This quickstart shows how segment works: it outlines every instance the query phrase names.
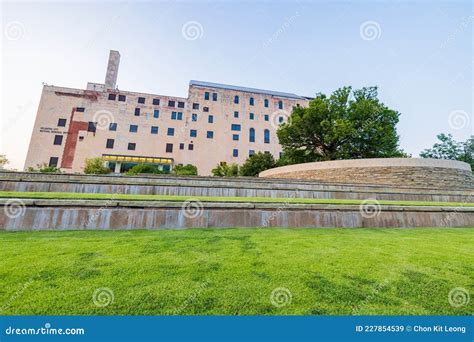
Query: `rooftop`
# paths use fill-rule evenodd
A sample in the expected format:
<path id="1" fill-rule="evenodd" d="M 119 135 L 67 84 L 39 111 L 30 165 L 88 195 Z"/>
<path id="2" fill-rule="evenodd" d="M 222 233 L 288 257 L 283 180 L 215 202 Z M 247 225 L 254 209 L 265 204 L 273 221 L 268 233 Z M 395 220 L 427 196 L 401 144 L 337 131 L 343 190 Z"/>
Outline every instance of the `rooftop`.
<path id="1" fill-rule="evenodd" d="M 223 89 L 239 91 L 243 92 L 263 94 L 279 97 L 283 97 L 295 99 L 306 99 L 306 97 L 300 96 L 292 93 L 288 93 L 275 91 L 244 87 L 239 86 L 222 84 L 209 82 L 200 81 L 194 80 L 190 80 L 190 86 L 204 87 L 209 88 L 219 88 Z"/>

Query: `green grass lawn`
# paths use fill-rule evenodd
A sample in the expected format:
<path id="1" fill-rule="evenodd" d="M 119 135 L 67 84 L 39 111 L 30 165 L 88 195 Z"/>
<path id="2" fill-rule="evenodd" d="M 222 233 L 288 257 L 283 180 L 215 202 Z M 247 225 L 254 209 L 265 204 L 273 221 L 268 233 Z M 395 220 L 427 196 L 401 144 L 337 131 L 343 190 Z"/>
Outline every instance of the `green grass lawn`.
<path id="1" fill-rule="evenodd" d="M 470 315 L 474 313 L 474 299 L 462 307 L 452 307 L 448 301 L 448 293 L 454 288 L 464 288 L 474 296 L 474 229 L 244 229 L 206 229 L 143 231 L 0 232 L 0 315 L 128 315 L 187 314 L 272 315 L 354 315 L 358 314 L 425 315 Z M 99 288 L 106 288 L 113 292 L 114 301 L 103 308 L 94 304 L 93 294 Z M 275 305 L 271 301 L 272 291 L 279 288 L 283 296 L 273 296 Z M 105 294 L 97 302 L 107 303 Z"/>
<path id="2" fill-rule="evenodd" d="M 191 198 L 203 202 L 241 202 L 276 203 L 313 204 L 352 204 L 357 205 L 362 204 L 365 200 L 351 199 L 326 199 L 292 198 L 245 197 L 183 196 L 153 195 L 114 194 L 94 193 L 78 193 L 56 192 L 0 192 L 0 198 L 20 198 L 43 199 L 76 199 L 99 200 L 126 200 L 149 201 L 185 201 Z M 415 201 L 383 200 L 379 200 L 378 203 L 385 205 L 422 206 L 444 206 L 467 207 L 474 207 L 474 203 L 456 202 Z"/>

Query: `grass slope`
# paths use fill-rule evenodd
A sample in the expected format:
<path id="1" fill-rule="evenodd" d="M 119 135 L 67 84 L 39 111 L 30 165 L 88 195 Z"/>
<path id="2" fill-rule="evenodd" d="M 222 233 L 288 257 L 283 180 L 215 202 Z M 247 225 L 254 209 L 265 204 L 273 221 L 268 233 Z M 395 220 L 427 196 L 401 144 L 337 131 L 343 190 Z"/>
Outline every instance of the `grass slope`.
<path id="1" fill-rule="evenodd" d="M 474 293 L 474 229 L 443 229 L 203 229 L 154 231 L 0 232 L 0 314 L 15 315 L 86 315 L 227 314 L 231 315 L 258 314 L 268 315 L 291 314 L 326 315 L 386 314 L 399 315 L 471 315 L 474 311 L 474 300 L 459 308 L 452 307 L 448 301 L 448 294 L 452 288 L 462 287 Z M 108 288 L 114 292 L 114 301 L 106 307 L 95 306 L 92 299 L 94 291 L 99 288 Z M 275 288 L 287 288 L 291 294 L 291 302 L 281 307 L 273 306 L 270 300 L 271 294 Z"/>
<path id="2" fill-rule="evenodd" d="M 240 197 L 186 196 L 150 195 L 116 194 L 90 193 L 43 192 L 0 192 L 0 198 L 18 198 L 47 199 L 67 199 L 102 200 L 122 200 L 157 201 L 185 201 L 191 199 L 198 200 L 202 202 L 241 202 L 276 203 L 313 204 L 352 204 L 357 205 L 362 204 L 365 200 L 349 199 L 332 199 L 286 198 Z M 411 201 L 379 200 L 378 203 L 385 205 L 422 206 L 443 206 L 466 207 L 474 207 L 474 203 L 456 202 L 415 201 Z"/>

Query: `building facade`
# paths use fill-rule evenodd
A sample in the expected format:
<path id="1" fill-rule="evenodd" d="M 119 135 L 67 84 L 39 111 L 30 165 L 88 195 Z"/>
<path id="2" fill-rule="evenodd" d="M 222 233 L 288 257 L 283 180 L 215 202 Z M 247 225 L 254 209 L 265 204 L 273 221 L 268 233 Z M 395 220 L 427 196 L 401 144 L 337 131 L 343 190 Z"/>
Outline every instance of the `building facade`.
<path id="1" fill-rule="evenodd" d="M 197 166 L 200 175 L 209 175 L 214 167 L 220 163 L 243 163 L 252 153 L 268 151 L 278 159 L 282 150 L 275 133 L 279 125 L 287 120 L 294 106 L 307 106 L 309 99 L 294 94 L 197 81 L 190 81 L 187 98 L 149 94 L 118 90 L 116 84 L 120 56 L 117 51 L 111 51 L 104 84 L 88 83 L 86 90 L 44 85 L 26 161 L 25 168 L 46 164 L 56 166 L 66 172 L 82 172 L 86 158 L 100 157 L 116 172 L 121 172 L 138 163 L 153 163 L 164 169 L 169 169 L 178 164 L 192 164 Z"/>

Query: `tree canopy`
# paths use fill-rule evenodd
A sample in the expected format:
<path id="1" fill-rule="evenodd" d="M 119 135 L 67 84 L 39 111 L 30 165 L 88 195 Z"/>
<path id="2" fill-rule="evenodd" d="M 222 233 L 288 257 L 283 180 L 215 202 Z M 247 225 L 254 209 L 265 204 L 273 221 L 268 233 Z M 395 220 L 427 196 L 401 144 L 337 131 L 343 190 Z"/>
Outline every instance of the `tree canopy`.
<path id="1" fill-rule="evenodd" d="M 240 169 L 240 175 L 245 176 L 258 176 L 259 173 L 265 170 L 270 169 L 276 167 L 276 163 L 274 158 L 272 154 L 268 152 L 258 152 L 247 159 Z"/>
<path id="2" fill-rule="evenodd" d="M 335 91 L 329 96 L 320 93 L 310 102 L 308 107 L 295 107 L 287 123 L 281 125 L 277 132 L 279 141 L 284 150 L 284 164 L 343 159 L 398 157 L 407 156 L 398 148 L 399 138 L 396 129 L 400 113 L 384 105 L 378 98 L 377 87 L 370 87 L 354 90 L 350 87 L 344 87 Z"/>
<path id="3" fill-rule="evenodd" d="M 462 161 L 470 164 L 472 169 L 474 170 L 474 136 L 470 136 L 467 140 L 463 142 L 456 142 L 451 134 L 446 134 L 442 133 L 437 136 L 439 142 L 435 143 L 432 148 L 425 149 L 420 153 L 420 157 L 425 158 L 445 159 L 456 160 Z"/>

